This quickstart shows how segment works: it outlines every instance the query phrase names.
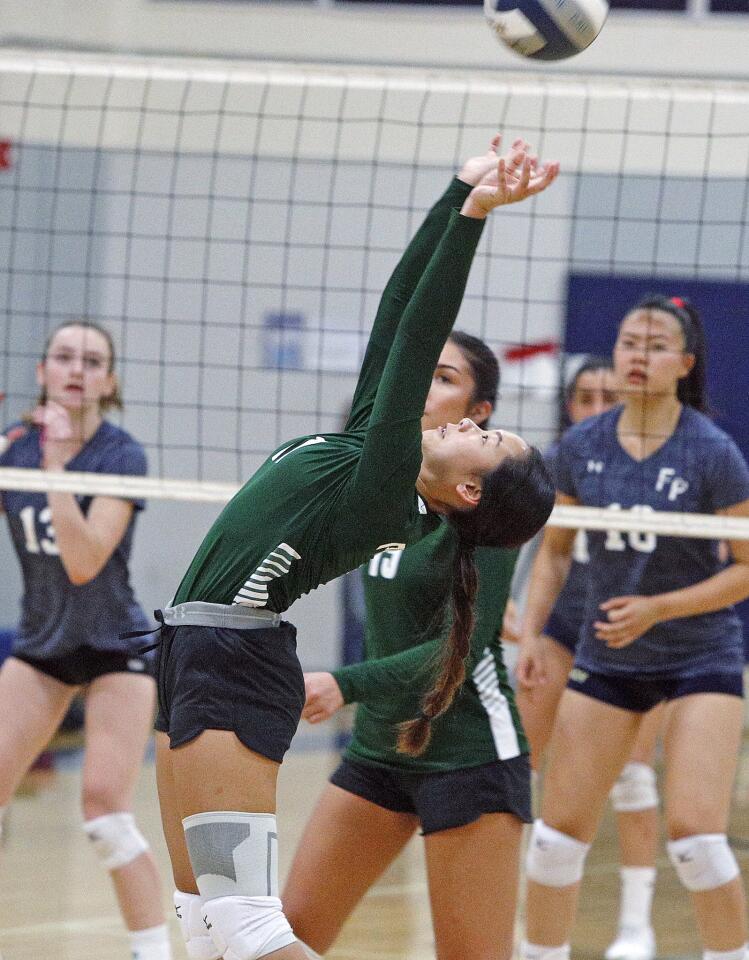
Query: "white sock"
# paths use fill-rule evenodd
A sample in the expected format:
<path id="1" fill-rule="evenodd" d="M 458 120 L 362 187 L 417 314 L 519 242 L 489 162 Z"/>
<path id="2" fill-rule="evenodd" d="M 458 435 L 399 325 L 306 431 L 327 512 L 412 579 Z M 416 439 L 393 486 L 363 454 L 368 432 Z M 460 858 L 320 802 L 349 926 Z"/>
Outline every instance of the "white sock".
<path id="1" fill-rule="evenodd" d="M 520 952 L 521 960 L 570 960 L 570 944 L 568 943 L 558 946 L 544 946 L 533 944 L 527 941 L 523 941 L 521 945 Z"/>
<path id="2" fill-rule="evenodd" d="M 129 931 L 130 946 L 132 954 L 132 960 L 172 960 L 172 955 L 167 923 L 155 927 L 134 931 Z"/>
<path id="3" fill-rule="evenodd" d="M 621 867 L 620 872 L 621 885 L 620 892 L 619 928 L 635 928 L 649 927 L 651 922 L 651 911 L 657 870 L 653 867 Z"/>
<path id="4" fill-rule="evenodd" d="M 727 951 L 712 951 L 707 949 L 703 951 L 703 960 L 745 960 L 749 955 L 749 945 L 745 944 L 738 949 Z"/>

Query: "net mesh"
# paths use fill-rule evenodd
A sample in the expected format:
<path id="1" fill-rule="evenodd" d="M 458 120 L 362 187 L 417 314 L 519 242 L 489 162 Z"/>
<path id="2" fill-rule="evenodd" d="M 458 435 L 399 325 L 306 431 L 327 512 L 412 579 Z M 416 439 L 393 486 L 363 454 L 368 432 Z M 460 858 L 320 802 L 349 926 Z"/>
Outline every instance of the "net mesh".
<path id="1" fill-rule="evenodd" d="M 0 487 L 64 485 L 79 492 L 136 492 L 146 496 L 223 500 L 286 438 L 340 428 L 381 291 L 415 227 L 462 158 L 481 151 L 495 129 L 530 140 L 544 157 L 560 158 L 564 170 L 553 191 L 489 219 L 457 326 L 486 339 L 504 366 L 500 422 L 543 446 L 557 434 L 560 355 L 570 273 L 746 281 L 749 270 L 749 89 L 740 85 L 502 75 L 501 79 L 382 71 L 372 72 L 58 56 L 8 51 L 0 57 L 0 378 L 6 424 L 33 406 L 37 391 L 33 370 L 50 331 L 65 321 L 85 316 L 103 323 L 114 336 L 125 410 L 115 416 L 148 450 L 151 476 L 144 480 L 1 470 Z M 746 521 L 679 519 L 663 518 L 691 535 L 748 537 Z M 583 515 L 571 509 L 555 512 L 555 522 L 576 526 Z M 585 525 L 611 526 L 611 519 L 588 513 Z M 637 530 L 643 522 L 625 511 L 618 520 Z M 649 513 L 648 530 L 660 519 Z"/>

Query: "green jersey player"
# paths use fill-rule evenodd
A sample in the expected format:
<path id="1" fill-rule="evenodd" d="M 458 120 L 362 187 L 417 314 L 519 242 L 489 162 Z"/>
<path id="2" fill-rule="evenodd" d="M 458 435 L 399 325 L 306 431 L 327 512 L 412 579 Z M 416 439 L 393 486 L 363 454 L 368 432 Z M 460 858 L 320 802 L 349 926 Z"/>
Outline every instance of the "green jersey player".
<path id="1" fill-rule="evenodd" d="M 476 545 L 514 545 L 532 536 L 548 518 L 554 494 L 541 456 L 513 434 L 482 430 L 470 420 L 421 433 L 421 418 L 436 362 L 457 314 L 485 216 L 497 206 L 519 201 L 548 187 L 558 172 L 558 164 L 539 166 L 522 145 L 497 159 L 497 138 L 485 156 L 469 161 L 431 211 L 404 254 L 384 292 L 375 321 L 348 423 L 342 433 L 303 436 L 278 448 L 221 513 L 198 552 L 164 617 L 159 656 L 158 778 L 163 820 L 178 890 L 175 900 L 192 956 L 252 960 L 274 952 L 279 960 L 303 957 L 277 897 L 275 797 L 278 767 L 294 733 L 304 702 L 303 679 L 296 654 L 294 627 L 279 616 L 302 594 L 366 561 L 379 551 L 416 542 L 447 518 L 456 531 L 453 623 L 432 689 L 424 696 L 419 713 L 402 732 L 401 749 L 418 753 L 428 742 L 431 721 L 446 710 L 463 678 L 476 580 L 471 556 Z"/>
<path id="2" fill-rule="evenodd" d="M 419 827 L 424 837 L 437 956 L 509 958 L 512 948 L 519 847 L 523 822 L 530 822 L 530 775 L 527 749 L 504 666 L 499 636 L 517 551 L 479 547 L 474 558 L 479 574 L 475 624 L 466 665 L 467 681 L 447 712 L 434 722 L 430 744 L 418 758 L 397 751 L 397 724 L 414 714 L 421 691 L 428 687 L 446 627 L 441 621 L 442 598 L 450 593 L 455 534 L 446 522 L 433 533 L 403 551 L 378 554 L 362 570 L 366 608 L 365 659 L 332 672 L 305 674 L 307 694 L 304 716 L 312 722 L 324 721 L 345 703 L 357 702 L 353 739 L 316 806 L 302 838 L 282 897 L 286 913 L 299 938 L 312 950 L 325 954 L 359 900 Z M 483 425 L 496 400 L 499 370 L 494 354 L 484 342 L 460 332 L 452 334 L 439 359 L 422 420 L 424 429 L 466 415 Z M 337 864 L 334 874 L 323 868 L 328 861 Z"/>

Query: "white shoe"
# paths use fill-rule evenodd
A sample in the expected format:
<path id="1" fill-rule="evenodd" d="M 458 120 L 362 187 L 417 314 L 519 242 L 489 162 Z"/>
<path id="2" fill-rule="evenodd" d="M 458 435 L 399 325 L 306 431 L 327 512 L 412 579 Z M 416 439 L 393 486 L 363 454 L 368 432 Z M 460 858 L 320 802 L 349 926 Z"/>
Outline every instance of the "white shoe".
<path id="1" fill-rule="evenodd" d="M 624 927 L 620 928 L 616 939 L 607 949 L 604 955 L 605 960 L 653 960 L 656 956 L 656 947 L 654 931 L 649 927 L 630 928 Z"/>

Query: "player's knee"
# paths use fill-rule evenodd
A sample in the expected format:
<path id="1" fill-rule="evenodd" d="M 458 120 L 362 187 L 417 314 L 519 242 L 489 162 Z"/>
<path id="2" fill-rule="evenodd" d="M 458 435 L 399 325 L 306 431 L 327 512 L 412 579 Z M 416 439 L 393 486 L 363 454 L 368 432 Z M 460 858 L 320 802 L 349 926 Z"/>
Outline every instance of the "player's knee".
<path id="1" fill-rule="evenodd" d="M 639 762 L 629 762 L 623 769 L 611 792 L 611 797 L 614 810 L 619 813 L 639 812 L 657 807 L 659 798 L 657 789 L 655 772 L 649 765 Z"/>
<path id="2" fill-rule="evenodd" d="M 217 811 L 190 816 L 183 821 L 187 846 L 199 891 L 203 900 L 203 922 L 220 956 L 228 960 L 256 960 L 294 943 L 296 939 L 285 915 L 278 894 L 276 817 L 270 814 Z"/>
<path id="3" fill-rule="evenodd" d="M 90 840 L 101 863 L 109 871 L 120 869 L 132 862 L 149 849 L 149 844 L 139 830 L 131 813 L 127 812 L 110 813 L 84 822 L 83 829 Z"/>
<path id="4" fill-rule="evenodd" d="M 529 879 L 546 886 L 564 887 L 581 881 L 585 861 L 590 845 L 576 839 L 548 826 L 538 818 L 533 825 L 526 858 L 526 868 Z"/>
<path id="5" fill-rule="evenodd" d="M 221 956 L 205 924 L 203 908 L 203 898 L 198 895 L 175 890 L 174 895 L 174 906 L 181 933 L 186 945 L 186 950 L 189 960 L 221 960 Z"/>
<path id="6" fill-rule="evenodd" d="M 730 848 L 725 834 L 696 834 L 667 842 L 668 853 L 675 870 L 684 887 L 691 892 L 701 892 L 721 887 L 739 876 L 739 868 L 735 857 Z"/>
<path id="7" fill-rule="evenodd" d="M 84 783 L 82 795 L 82 805 L 83 815 L 86 822 L 96 820 L 119 810 L 125 805 L 122 798 L 104 778 L 97 779 Z"/>

